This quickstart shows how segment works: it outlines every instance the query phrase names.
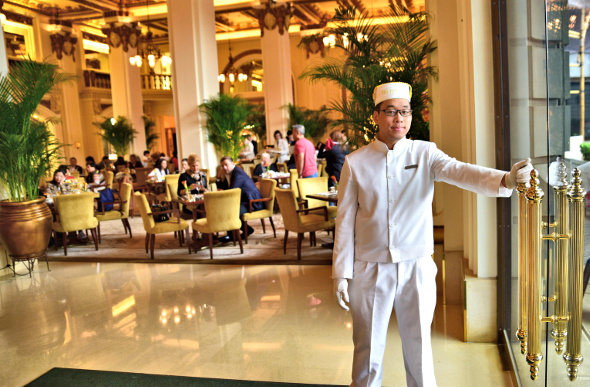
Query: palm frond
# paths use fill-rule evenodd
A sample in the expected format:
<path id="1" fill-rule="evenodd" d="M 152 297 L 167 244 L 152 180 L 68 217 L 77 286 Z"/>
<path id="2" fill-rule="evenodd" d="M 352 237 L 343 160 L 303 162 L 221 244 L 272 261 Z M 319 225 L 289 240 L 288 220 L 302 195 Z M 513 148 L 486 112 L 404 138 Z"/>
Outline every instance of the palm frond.
<path id="1" fill-rule="evenodd" d="M 128 121 L 126 117 L 118 116 L 116 120 L 108 118 L 101 122 L 96 122 L 93 124 L 103 131 L 99 134 L 103 139 L 103 140 L 112 145 L 117 155 L 122 156 L 128 153 L 130 144 L 136 136 L 138 132 L 133 128 L 133 124 Z"/>
<path id="2" fill-rule="evenodd" d="M 142 118 L 144 122 L 145 133 L 146 139 L 146 144 L 147 150 L 151 152 L 155 145 L 156 140 L 160 138 L 159 134 L 155 132 L 155 128 L 156 124 L 152 119 L 144 115 Z"/>
<path id="3" fill-rule="evenodd" d="M 411 84 L 413 91 L 411 104 L 414 111 L 412 127 L 409 136 L 416 139 L 428 139 L 428 125 L 423 114 L 429 100 L 427 92 L 428 80 L 437 78 L 437 69 L 427 64 L 428 55 L 435 51 L 437 47 L 436 42 L 428 38 L 429 19 L 427 14 L 423 12 L 412 13 L 402 2 L 395 3 L 390 2 L 390 9 L 387 15 L 388 23 L 380 26 L 373 25 L 368 13 L 362 13 L 351 7 L 337 9 L 332 21 L 333 25 L 327 32 L 336 36 L 336 47 L 345 54 L 334 58 L 327 58 L 320 64 L 306 69 L 301 76 L 315 82 L 323 81 L 333 83 L 345 89 L 348 97 L 346 101 L 332 101 L 329 109 L 338 113 L 342 116 L 332 122 L 330 126 L 341 126 L 348 131 L 349 143 L 358 146 L 371 142 L 379 129 L 372 120 L 374 105 L 372 95 L 374 88 L 380 84 L 388 82 L 405 82 Z"/>
<path id="4" fill-rule="evenodd" d="M 242 148 L 242 132 L 247 125 L 251 109 L 246 100 L 237 96 L 233 96 L 225 94 L 221 94 L 216 98 L 212 98 L 200 105 L 200 109 L 206 116 L 206 126 L 208 133 L 208 139 L 215 147 L 219 153 L 230 156 L 235 160 L 239 154 Z"/>
<path id="5" fill-rule="evenodd" d="M 38 198 L 38 185 L 41 178 L 47 174 L 52 165 L 60 156 L 61 149 L 64 145 L 58 142 L 48 126 L 52 120 L 39 121 L 32 118 L 44 96 L 60 85 L 66 85 L 72 83 L 76 76 L 60 72 L 57 65 L 46 62 L 36 62 L 29 57 L 12 65 L 8 74 L 0 77 L 0 155 L 0 184 L 5 187 L 9 201 L 23 201 Z"/>

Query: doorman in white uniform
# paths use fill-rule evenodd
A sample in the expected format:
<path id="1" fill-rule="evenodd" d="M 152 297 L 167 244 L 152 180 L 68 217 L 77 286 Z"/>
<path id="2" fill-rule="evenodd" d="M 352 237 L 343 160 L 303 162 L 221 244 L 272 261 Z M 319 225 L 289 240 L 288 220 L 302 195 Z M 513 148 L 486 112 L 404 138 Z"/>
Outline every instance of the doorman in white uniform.
<path id="1" fill-rule="evenodd" d="M 374 92 L 375 109 L 372 117 L 380 128 L 375 141 L 348 155 L 342 169 L 338 195 L 338 209 L 333 259 L 334 290 L 340 306 L 352 312 L 354 352 L 351 386 L 381 386 L 383 369 L 382 364 L 389 321 L 394 307 L 396 312 L 402 344 L 407 386 L 436 386 L 431 345 L 431 325 L 436 302 L 436 266 L 431 256 L 434 252 L 432 202 L 435 181 L 443 181 L 471 191 L 489 196 L 509 197 L 518 182 L 528 182 L 532 167 L 529 159 L 516 163 L 510 173 L 460 162 L 439 150 L 434 143 L 406 139 L 412 121 L 411 98 L 411 85 L 396 82 L 379 85 Z"/>

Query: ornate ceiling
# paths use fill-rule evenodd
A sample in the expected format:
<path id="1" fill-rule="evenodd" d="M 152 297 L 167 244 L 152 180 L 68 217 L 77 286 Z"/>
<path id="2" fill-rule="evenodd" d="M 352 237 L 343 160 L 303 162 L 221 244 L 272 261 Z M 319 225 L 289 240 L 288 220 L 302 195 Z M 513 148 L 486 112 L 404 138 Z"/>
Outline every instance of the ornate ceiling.
<path id="1" fill-rule="evenodd" d="M 166 14 L 167 10 L 166 0 L 0 0 L 3 12 L 9 12 L 26 15 L 39 14 L 54 20 L 70 22 L 75 25 L 94 27 L 99 27 L 104 24 L 104 16 L 129 16 L 145 25 L 149 24 L 155 35 L 166 36 L 168 30 Z M 416 10 L 424 9 L 424 0 L 275 0 L 214 0 L 216 19 L 216 29 L 217 33 L 258 29 L 258 20 L 255 11 L 269 3 L 279 3 L 291 4 L 293 8 L 293 14 L 292 25 L 300 25 L 301 29 L 309 29 L 322 28 L 331 17 L 338 6 L 354 6 L 375 16 L 380 16 L 390 3 L 401 3 Z"/>

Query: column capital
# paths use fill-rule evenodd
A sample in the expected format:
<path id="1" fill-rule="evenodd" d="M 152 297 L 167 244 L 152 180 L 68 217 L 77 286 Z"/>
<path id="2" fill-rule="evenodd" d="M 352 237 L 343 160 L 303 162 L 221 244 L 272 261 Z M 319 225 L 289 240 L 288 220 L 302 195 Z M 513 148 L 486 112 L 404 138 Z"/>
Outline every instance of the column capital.
<path id="1" fill-rule="evenodd" d="M 63 54 L 70 56 L 71 55 L 74 62 L 75 62 L 75 45 L 77 44 L 78 38 L 74 36 L 72 36 L 70 31 L 59 31 L 55 33 L 50 35 L 52 52 L 56 54 L 57 59 L 61 60 L 63 58 Z"/>
<path id="2" fill-rule="evenodd" d="M 112 22 L 100 28 L 107 37 L 107 41 L 110 47 L 115 48 L 122 46 L 124 52 L 128 51 L 129 47 L 136 48 L 141 34 L 141 28 L 137 22 Z"/>
<path id="3" fill-rule="evenodd" d="M 278 27 L 280 36 L 286 31 L 288 31 L 293 10 L 291 6 L 282 4 L 278 5 L 272 5 L 268 2 L 265 7 L 257 11 L 257 15 L 261 31 L 261 37 L 264 37 L 264 29 L 272 30 Z"/>

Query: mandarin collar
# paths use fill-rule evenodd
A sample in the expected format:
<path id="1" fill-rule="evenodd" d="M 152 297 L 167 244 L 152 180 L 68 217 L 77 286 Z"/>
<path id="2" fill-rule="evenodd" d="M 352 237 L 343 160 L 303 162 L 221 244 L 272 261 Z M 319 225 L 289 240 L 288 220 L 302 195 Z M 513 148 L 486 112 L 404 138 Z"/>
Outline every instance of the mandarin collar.
<path id="1" fill-rule="evenodd" d="M 410 141 L 409 139 L 405 137 L 401 139 L 394 145 L 393 150 L 390 150 L 385 143 L 379 140 L 376 136 L 372 144 L 374 149 L 380 152 L 386 153 L 391 152 L 394 154 L 399 154 L 409 145 Z"/>

